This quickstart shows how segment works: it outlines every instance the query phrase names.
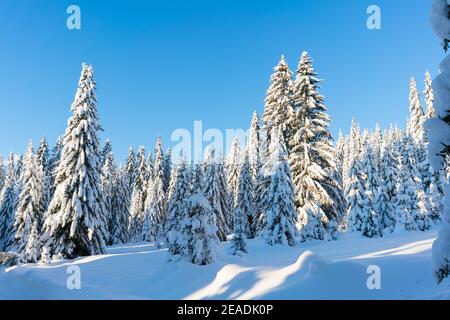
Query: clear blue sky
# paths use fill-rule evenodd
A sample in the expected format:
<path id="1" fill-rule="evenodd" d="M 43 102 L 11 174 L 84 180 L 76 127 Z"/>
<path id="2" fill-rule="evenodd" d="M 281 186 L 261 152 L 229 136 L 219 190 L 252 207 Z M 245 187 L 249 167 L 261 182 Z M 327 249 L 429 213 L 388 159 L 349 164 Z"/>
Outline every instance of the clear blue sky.
<path id="1" fill-rule="evenodd" d="M 408 80 L 415 75 L 422 90 L 423 74 L 427 68 L 435 75 L 443 53 L 428 24 L 428 14 L 431 0 L 348 0 L 342 1 L 320 0 L 311 1 L 289 0 L 201 0 L 144 1 L 130 0 L 99 1 L 85 0 L 66 1 L 62 0 L 2 0 L 0 4 L 0 56 L 2 75 L 0 79 L 0 152 L 4 155 L 11 151 L 22 154 L 30 137 L 37 143 L 40 136 L 46 136 L 51 144 L 65 129 L 80 72 L 82 62 L 92 63 L 95 67 L 100 117 L 104 132 L 101 136 L 111 138 L 116 157 L 124 158 L 129 144 L 153 147 L 157 136 L 163 137 L 166 147 L 174 128 L 192 129 L 194 120 L 202 120 L 204 128 L 247 128 L 254 109 L 261 113 L 270 75 L 281 54 L 285 55 L 292 69 L 296 68 L 301 51 L 307 50 L 314 60 L 316 69 L 324 80 L 322 91 L 333 120 L 332 129 L 335 135 L 340 127 L 346 132 L 353 116 L 365 127 L 373 127 L 379 121 L 384 128 L 393 123 L 403 126 L 408 113 Z M 382 30 L 367 30 L 366 25 L 366 8 L 371 4 L 380 5 L 382 12 Z M 79 5 L 82 12 L 82 29 L 70 31 L 66 27 L 66 8 L 73 3 Z"/>

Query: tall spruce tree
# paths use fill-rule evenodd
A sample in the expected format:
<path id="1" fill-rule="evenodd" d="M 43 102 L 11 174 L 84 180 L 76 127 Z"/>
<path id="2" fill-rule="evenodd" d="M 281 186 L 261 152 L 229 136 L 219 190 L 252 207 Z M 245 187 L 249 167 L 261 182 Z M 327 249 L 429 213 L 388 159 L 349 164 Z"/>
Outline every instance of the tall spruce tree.
<path id="1" fill-rule="evenodd" d="M 292 87 L 292 74 L 286 61 L 284 56 L 282 55 L 278 64 L 274 69 L 274 73 L 271 75 L 269 88 L 266 95 L 264 111 L 262 117 L 264 131 L 270 134 L 273 128 L 278 129 L 280 126 L 286 135 L 291 134 L 287 132 L 288 119 L 292 116 L 293 110 L 291 101 Z"/>
<path id="2" fill-rule="evenodd" d="M 105 253 L 106 217 L 103 199 L 100 189 L 100 155 L 98 133 L 101 128 L 99 123 L 96 103 L 94 74 L 93 67 L 83 64 L 77 91 L 71 109 L 72 113 L 64 137 L 62 154 L 56 173 L 56 190 L 45 217 L 44 229 L 45 235 L 44 260 L 47 261 L 53 257 L 62 258 L 71 258 Z"/>
<path id="3" fill-rule="evenodd" d="M 296 205 L 298 210 L 308 203 L 320 204 L 322 209 L 330 220 L 334 220 L 344 215 L 344 198 L 341 185 L 334 174 L 336 167 L 333 157 L 333 151 L 332 138 L 328 128 L 331 119 L 328 115 L 323 96 L 318 91 L 320 82 L 317 78 L 317 74 L 312 66 L 312 62 L 308 54 L 304 51 L 300 60 L 296 79 L 294 83 L 292 99 L 295 115 L 290 122 L 290 130 L 293 135 L 288 142 L 290 146 L 289 163 L 291 167 L 294 184 L 296 188 Z"/>

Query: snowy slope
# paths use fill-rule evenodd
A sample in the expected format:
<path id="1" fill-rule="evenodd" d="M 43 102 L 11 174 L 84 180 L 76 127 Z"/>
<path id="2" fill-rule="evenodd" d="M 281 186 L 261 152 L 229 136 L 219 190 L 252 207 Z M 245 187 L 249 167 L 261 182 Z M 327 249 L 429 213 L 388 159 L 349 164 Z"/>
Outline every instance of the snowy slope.
<path id="1" fill-rule="evenodd" d="M 157 250 L 153 244 L 133 244 L 108 248 L 108 255 L 84 258 L 50 265 L 29 265 L 0 270 L 0 299 L 211 299 L 450 299 L 450 281 L 438 286 L 432 277 L 431 246 L 437 234 L 436 229 L 423 233 L 405 233 L 378 239 L 367 239 L 355 234 L 345 234 L 336 242 L 312 242 L 301 244 L 294 248 L 277 246 L 269 247 L 259 240 L 249 241 L 249 254 L 243 258 L 230 256 L 224 252 L 219 255 L 220 262 L 207 266 L 198 266 L 187 263 L 168 263 L 166 250 Z M 81 268 L 81 290 L 70 290 L 66 289 L 67 267 L 74 264 Z M 378 265 L 381 269 L 381 290 L 368 290 L 367 285 L 367 265 Z"/>

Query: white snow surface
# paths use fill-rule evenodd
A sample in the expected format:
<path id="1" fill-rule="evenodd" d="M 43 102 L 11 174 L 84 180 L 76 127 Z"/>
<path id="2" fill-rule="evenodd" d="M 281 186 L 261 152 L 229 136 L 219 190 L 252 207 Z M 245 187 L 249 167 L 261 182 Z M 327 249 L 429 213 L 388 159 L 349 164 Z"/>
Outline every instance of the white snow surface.
<path id="1" fill-rule="evenodd" d="M 108 254 L 55 263 L 48 265 L 31 264 L 0 269 L 0 299 L 450 299 L 450 280 L 437 285 L 432 273 L 431 246 L 437 235 L 436 228 L 426 232 L 406 232 L 379 238 L 365 238 L 354 233 L 347 233 L 340 236 L 339 240 L 329 242 L 317 241 L 301 243 L 294 247 L 278 246 L 269 247 L 261 240 L 250 240 L 248 244 L 249 254 L 243 257 L 228 255 L 229 243 L 225 243 L 225 249 L 218 257 L 218 262 L 205 266 L 199 266 L 184 262 L 168 262 L 167 250 L 160 250 L 152 243 L 138 243 L 108 247 Z M 72 265 L 80 266 L 81 273 L 81 290 L 68 290 L 66 284 L 68 276 L 67 268 Z M 367 284 L 369 264 L 381 267 L 381 290 L 369 290 Z"/>

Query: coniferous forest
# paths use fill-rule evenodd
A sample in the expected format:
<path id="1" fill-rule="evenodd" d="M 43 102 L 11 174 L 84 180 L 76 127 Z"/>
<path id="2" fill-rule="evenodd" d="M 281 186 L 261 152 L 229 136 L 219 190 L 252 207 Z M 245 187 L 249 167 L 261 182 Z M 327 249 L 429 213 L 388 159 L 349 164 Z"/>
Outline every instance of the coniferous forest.
<path id="1" fill-rule="evenodd" d="M 293 65 L 281 56 L 270 77 L 263 107 L 252 114 L 238 115 L 249 119 L 249 131 L 243 146 L 236 137 L 226 155 L 209 146 L 199 164 L 172 156 L 168 143 L 159 138 L 152 146 L 129 146 L 127 159 L 117 159 L 114 154 L 114 143 L 102 135 L 101 116 L 108 111 L 96 97 L 96 84 L 93 65 L 83 64 L 65 131 L 57 141 L 30 141 L 23 155 L 9 154 L 0 159 L 0 265 L 42 264 L 48 265 L 60 260 L 108 254 L 108 248 L 131 243 L 150 243 L 159 250 L 166 250 L 169 263 L 185 262 L 204 267 L 219 261 L 227 242 L 226 254 L 243 259 L 253 251 L 252 239 L 261 240 L 268 248 L 306 247 L 319 242 L 338 242 L 349 234 L 374 241 L 408 233 L 423 233 L 438 227 L 442 230 L 434 247 L 434 275 L 437 282 L 444 281 L 450 272 L 449 186 L 450 170 L 449 107 L 450 95 L 449 56 L 444 57 L 438 77 L 434 80 L 425 69 L 423 79 L 410 79 L 409 88 L 405 88 L 405 108 L 409 107 L 409 116 L 405 123 L 398 123 L 382 129 L 377 123 L 373 128 L 361 128 L 357 119 L 348 119 L 349 128 L 343 128 L 338 136 L 333 136 L 330 129 L 332 122 L 325 97 L 321 93 L 323 82 L 315 68 L 313 58 L 305 51 Z M 449 6 L 441 0 L 435 0 L 433 6 L 436 31 L 447 51 L 447 34 L 440 29 L 448 27 Z"/>

